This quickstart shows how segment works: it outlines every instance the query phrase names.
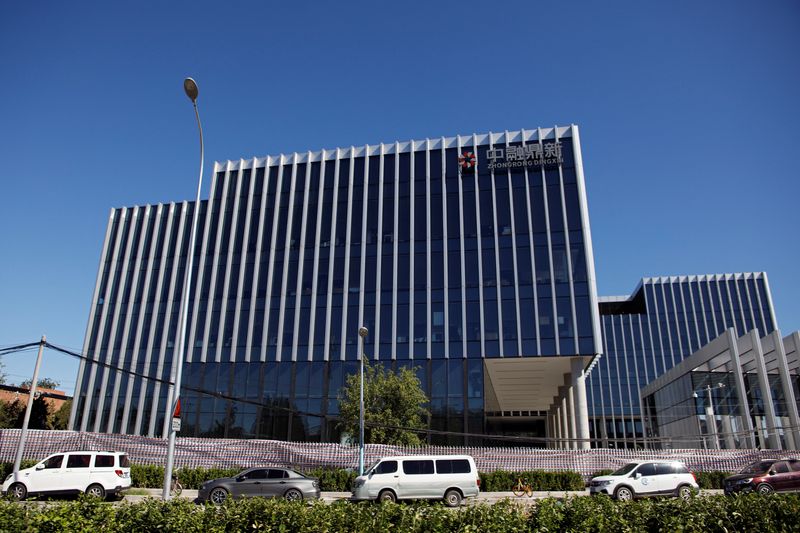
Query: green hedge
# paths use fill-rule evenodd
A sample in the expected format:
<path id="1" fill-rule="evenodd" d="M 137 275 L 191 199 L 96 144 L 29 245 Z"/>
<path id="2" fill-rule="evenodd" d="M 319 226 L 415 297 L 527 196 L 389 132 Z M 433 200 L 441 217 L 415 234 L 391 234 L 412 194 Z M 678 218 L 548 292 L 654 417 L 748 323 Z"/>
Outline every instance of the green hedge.
<path id="1" fill-rule="evenodd" d="M 732 475 L 732 473 L 723 471 L 709 471 L 707 472 L 694 472 L 697 482 L 701 489 L 724 489 L 724 479 L 727 477 Z"/>
<path id="2" fill-rule="evenodd" d="M 240 467 L 232 468 L 178 468 L 176 471 L 180 482 L 183 487 L 187 489 L 199 489 L 203 482 L 213 479 L 234 476 L 244 469 Z M 132 485 L 135 487 L 148 488 L 155 488 L 163 486 L 164 478 L 164 469 L 162 466 L 148 465 L 137 465 L 133 464 L 131 468 Z"/>
<path id="3" fill-rule="evenodd" d="M 111 505 L 92 498 L 82 497 L 76 501 L 57 501 L 44 506 L 21 505 L 11 501 L 0 501 L 0 530 L 34 532 L 87 531 L 97 532 L 134 531 L 168 531 L 213 533 L 233 531 L 331 532 L 346 531 L 373 532 L 393 531 L 416 532 L 480 531 L 505 532 L 563 532 L 672 531 L 712 533 L 727 531 L 800 531 L 800 495 L 776 495 L 765 497 L 753 494 L 734 498 L 719 496 L 695 498 L 687 502 L 675 499 L 617 502 L 606 497 L 581 497 L 564 500 L 545 499 L 530 507 L 507 502 L 467 506 L 455 511 L 446 508 L 441 503 L 381 504 L 326 503 L 322 502 L 304 503 L 259 498 L 227 502 L 224 506 L 198 505 L 177 498 L 168 502 L 152 499 L 133 504 Z"/>
<path id="4" fill-rule="evenodd" d="M 487 473 L 479 473 L 481 481 L 481 490 L 488 492 L 510 492 L 519 479 L 523 479 L 532 486 L 534 491 L 570 491 L 581 490 L 585 489 L 585 483 L 581 475 L 573 471 L 553 472 L 536 470 L 538 471 L 522 471 L 518 472 L 498 471 Z"/>
<path id="5" fill-rule="evenodd" d="M 711 496 L 694 498 L 687 502 L 677 499 L 648 499 L 631 502 L 617 502 L 607 497 L 583 497 L 570 499 L 563 503 L 551 499 L 543 500 L 532 510 L 529 521 L 529 531 L 669 531 L 704 532 L 757 531 L 761 532 L 784 531 L 800 531 L 800 522 L 797 517 L 800 512 L 800 495 L 795 494 L 766 497 L 751 494 L 739 497 Z"/>
<path id="6" fill-rule="evenodd" d="M 225 477 L 232 477 L 242 471 L 245 467 L 223 468 L 180 468 L 176 470 L 181 485 L 187 489 L 198 489 L 206 481 L 213 479 Z M 320 479 L 321 490 L 338 492 L 349 491 L 356 474 L 343 469 L 332 469 L 318 468 L 302 472 L 305 474 Z M 146 465 L 131 465 L 132 483 L 134 487 L 149 488 L 163 487 L 164 472 L 162 466 Z"/>
<path id="7" fill-rule="evenodd" d="M 326 468 L 318 468 L 303 472 L 308 476 L 319 478 L 321 490 L 327 492 L 343 492 L 350 491 L 354 481 L 357 476 L 356 472 L 350 470 Z"/>

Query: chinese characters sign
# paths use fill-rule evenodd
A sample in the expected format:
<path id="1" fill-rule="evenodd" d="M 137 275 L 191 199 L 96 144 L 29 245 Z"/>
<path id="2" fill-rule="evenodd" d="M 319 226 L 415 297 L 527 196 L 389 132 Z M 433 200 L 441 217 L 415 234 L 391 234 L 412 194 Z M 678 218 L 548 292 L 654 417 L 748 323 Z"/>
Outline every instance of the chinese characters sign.
<path id="1" fill-rule="evenodd" d="M 522 146 L 511 146 L 486 150 L 487 169 L 491 171 L 529 167 L 537 167 L 545 165 L 555 165 L 563 162 L 561 150 L 562 143 L 558 141 Z"/>

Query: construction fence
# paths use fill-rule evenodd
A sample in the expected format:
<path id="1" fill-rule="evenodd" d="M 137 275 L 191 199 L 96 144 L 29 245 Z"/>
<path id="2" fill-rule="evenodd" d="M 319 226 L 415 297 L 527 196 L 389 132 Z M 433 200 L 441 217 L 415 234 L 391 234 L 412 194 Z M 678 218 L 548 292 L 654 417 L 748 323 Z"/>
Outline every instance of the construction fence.
<path id="1" fill-rule="evenodd" d="M 410 447 L 371 444 L 365 446 L 365 463 L 369 465 L 381 457 L 395 455 L 431 455 L 454 454 L 473 456 L 480 472 L 537 470 L 554 471 L 575 471 L 588 478 L 600 470 L 614 470 L 627 462 L 639 460 L 680 460 L 692 471 L 737 471 L 749 463 L 762 459 L 782 457 L 782 452 L 775 450 L 734 449 L 710 449 L 636 450 L 614 449 L 565 450 L 511 447 L 424 446 Z M 358 468 L 358 447 L 333 443 L 311 443 L 257 440 L 177 437 L 174 462 L 176 467 L 228 467 L 281 466 L 303 470 L 320 467 L 341 468 Z M 130 435 L 69 431 L 28 430 L 23 459 L 40 460 L 53 453 L 76 450 L 113 450 L 127 452 L 133 464 L 165 465 L 167 446 L 166 439 Z M 0 429 L 0 462 L 13 462 L 19 442 L 21 429 Z"/>

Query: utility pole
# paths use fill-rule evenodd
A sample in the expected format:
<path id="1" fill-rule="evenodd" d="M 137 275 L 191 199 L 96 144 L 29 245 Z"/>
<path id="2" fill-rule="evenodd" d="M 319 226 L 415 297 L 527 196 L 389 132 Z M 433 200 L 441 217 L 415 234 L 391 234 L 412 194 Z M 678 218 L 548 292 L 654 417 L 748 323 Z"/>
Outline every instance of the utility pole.
<path id="1" fill-rule="evenodd" d="M 200 143 L 200 166 L 195 204 L 193 207 L 192 220 L 186 270 L 184 278 L 179 317 L 179 332 L 178 343 L 174 353 L 173 370 L 168 391 L 169 410 L 164 416 L 172 416 L 172 425 L 168 426 L 166 466 L 165 464 L 162 498 L 165 502 L 170 499 L 170 489 L 172 481 L 176 436 L 180 428 L 180 394 L 183 366 L 190 349 L 186 344 L 186 334 L 189 304 L 189 297 L 195 251 L 195 245 L 201 198 L 202 181 L 204 164 L 204 147 L 202 127 L 196 101 L 200 93 L 195 80 L 187 77 L 184 81 L 184 91 L 192 102 L 198 126 Z M 199 288 L 195 298 L 199 297 Z"/>
<path id="2" fill-rule="evenodd" d="M 28 429 L 32 408 L 37 386 L 38 376 L 41 364 L 43 353 L 43 349 L 46 343 L 46 336 L 43 335 L 40 341 L 36 363 L 29 392 L 29 397 L 26 408 L 18 446 L 13 469 L 13 473 L 16 480 L 20 467 Z"/>

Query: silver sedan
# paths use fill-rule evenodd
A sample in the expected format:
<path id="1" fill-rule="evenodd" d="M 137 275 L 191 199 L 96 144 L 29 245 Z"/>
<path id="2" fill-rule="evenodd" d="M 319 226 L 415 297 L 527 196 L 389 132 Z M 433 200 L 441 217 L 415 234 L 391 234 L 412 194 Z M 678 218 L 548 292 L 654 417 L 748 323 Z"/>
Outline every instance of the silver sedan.
<path id="1" fill-rule="evenodd" d="M 307 477 L 293 470 L 281 468 L 252 468 L 243 471 L 234 477 L 214 479 L 203 483 L 198 492 L 198 500 L 221 504 L 228 498 L 261 497 L 271 498 L 280 497 L 290 500 L 318 499 L 320 495 L 320 485 L 317 479 Z"/>

